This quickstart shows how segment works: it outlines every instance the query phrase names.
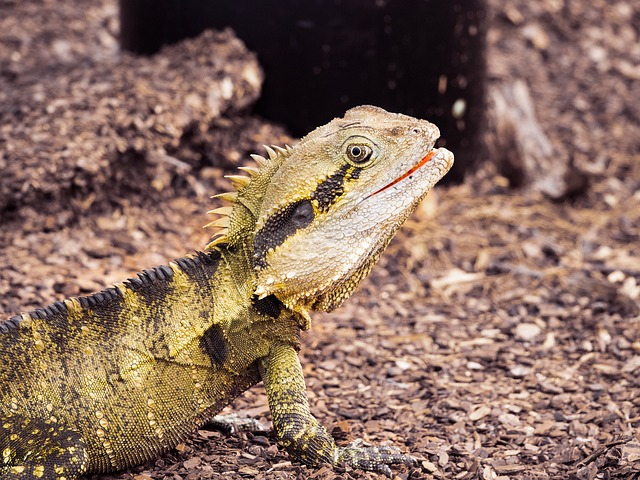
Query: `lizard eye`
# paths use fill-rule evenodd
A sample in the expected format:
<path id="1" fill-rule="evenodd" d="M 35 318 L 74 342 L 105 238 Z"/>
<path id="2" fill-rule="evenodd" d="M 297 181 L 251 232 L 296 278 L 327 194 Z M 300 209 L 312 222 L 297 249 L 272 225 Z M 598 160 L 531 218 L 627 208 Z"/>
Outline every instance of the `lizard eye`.
<path id="1" fill-rule="evenodd" d="M 369 161 L 372 157 L 373 151 L 368 145 L 364 144 L 357 144 L 351 144 L 347 146 L 346 154 L 350 162 L 357 166 L 361 166 Z"/>

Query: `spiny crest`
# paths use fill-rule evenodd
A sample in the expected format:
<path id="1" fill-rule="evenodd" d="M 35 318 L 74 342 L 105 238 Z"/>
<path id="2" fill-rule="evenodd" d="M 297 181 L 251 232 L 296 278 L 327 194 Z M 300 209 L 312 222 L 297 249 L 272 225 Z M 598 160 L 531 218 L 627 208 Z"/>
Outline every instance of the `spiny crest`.
<path id="1" fill-rule="evenodd" d="M 283 148 L 275 145 L 270 147 L 265 145 L 264 147 L 267 153 L 267 157 L 256 154 L 250 155 L 257 165 L 257 167 L 249 166 L 238 167 L 240 171 L 246 172 L 249 176 L 241 175 L 227 175 L 224 177 L 229 179 L 235 191 L 222 193 L 212 196 L 211 198 L 221 200 L 233 204 L 237 201 L 239 195 L 251 182 L 253 177 L 257 176 L 263 170 L 271 166 L 273 162 L 284 155 L 289 155 L 292 151 L 292 147 L 287 145 Z M 233 211 L 233 206 L 227 206 L 210 210 L 206 214 L 214 214 L 220 217 L 205 225 L 204 228 L 213 227 L 219 229 L 213 235 L 211 241 L 206 247 L 207 251 L 219 244 L 228 243 L 228 238 L 230 222 L 230 216 Z"/>

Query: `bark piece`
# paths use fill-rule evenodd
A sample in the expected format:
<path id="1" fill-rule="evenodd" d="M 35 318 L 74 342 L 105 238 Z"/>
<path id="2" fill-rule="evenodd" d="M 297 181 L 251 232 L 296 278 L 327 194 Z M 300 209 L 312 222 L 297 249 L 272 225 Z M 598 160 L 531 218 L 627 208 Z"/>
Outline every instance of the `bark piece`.
<path id="1" fill-rule="evenodd" d="M 558 199 L 583 191 L 587 185 L 587 175 L 576 168 L 570 155 L 554 146 L 537 120 L 533 102 L 528 88 L 524 81 L 516 80 L 515 82 L 492 88 L 490 94 L 494 105 L 495 137 L 492 150 L 501 174 L 508 178 L 513 186 L 529 188 L 542 193 L 549 198 Z"/>

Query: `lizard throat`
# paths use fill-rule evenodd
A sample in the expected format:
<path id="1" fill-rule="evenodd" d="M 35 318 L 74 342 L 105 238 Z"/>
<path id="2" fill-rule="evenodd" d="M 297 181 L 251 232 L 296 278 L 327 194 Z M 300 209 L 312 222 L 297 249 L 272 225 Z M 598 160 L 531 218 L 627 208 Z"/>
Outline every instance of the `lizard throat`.
<path id="1" fill-rule="evenodd" d="M 366 197 L 369 198 L 389 188 L 398 183 L 412 174 L 417 170 L 427 163 L 433 158 L 436 153 L 436 150 L 432 150 L 415 165 L 402 175 L 383 187 L 371 194 Z"/>

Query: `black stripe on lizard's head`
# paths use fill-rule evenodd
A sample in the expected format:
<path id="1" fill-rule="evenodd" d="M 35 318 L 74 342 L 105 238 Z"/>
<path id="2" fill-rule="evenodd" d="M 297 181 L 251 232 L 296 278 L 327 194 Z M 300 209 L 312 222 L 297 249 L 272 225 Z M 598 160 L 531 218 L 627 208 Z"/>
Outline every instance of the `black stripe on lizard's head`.
<path id="1" fill-rule="evenodd" d="M 276 248 L 282 244 L 286 238 L 293 234 L 298 230 L 306 227 L 313 221 L 315 214 L 313 206 L 310 200 L 299 200 L 286 206 L 269 217 L 262 227 L 256 234 L 254 241 L 254 265 L 258 268 L 263 268 L 267 265 L 266 260 L 267 252 Z"/>
<path id="2" fill-rule="evenodd" d="M 310 225 L 319 213 L 327 212 L 331 206 L 345 193 L 344 183 L 348 181 L 358 179 L 360 168 L 346 163 L 335 173 L 322 180 L 311 193 L 308 199 L 302 199 L 285 206 L 271 215 L 256 233 L 254 240 L 254 264 L 259 270 L 267 265 L 266 256 L 269 251 L 277 248 L 290 236 Z"/>
<path id="3" fill-rule="evenodd" d="M 311 198 L 317 202 L 317 208 L 323 212 L 327 211 L 330 207 L 345 191 L 344 184 L 348 179 L 357 179 L 359 175 L 360 169 L 349 164 L 345 164 L 334 174 L 328 177 L 318 185 L 311 195 Z"/>

